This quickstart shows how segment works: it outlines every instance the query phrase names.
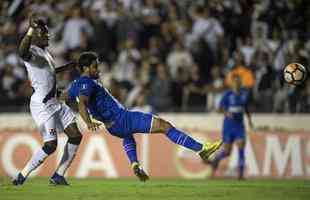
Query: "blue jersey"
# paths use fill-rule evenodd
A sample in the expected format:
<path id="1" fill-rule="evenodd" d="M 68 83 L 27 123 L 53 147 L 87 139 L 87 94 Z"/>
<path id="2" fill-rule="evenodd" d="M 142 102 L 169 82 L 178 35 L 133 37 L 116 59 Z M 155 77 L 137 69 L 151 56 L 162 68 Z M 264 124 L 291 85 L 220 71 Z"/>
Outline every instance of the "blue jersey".
<path id="1" fill-rule="evenodd" d="M 82 76 L 73 82 L 70 87 L 68 91 L 69 99 L 71 100 L 75 100 L 81 95 L 89 97 L 89 101 L 87 107 L 90 114 L 97 120 L 104 122 L 112 122 L 116 120 L 125 110 L 125 108 L 97 81 L 86 76 Z"/>
<path id="2" fill-rule="evenodd" d="M 236 140 L 237 139 L 245 139 L 245 129 L 243 121 L 244 116 L 243 118 L 245 108 L 248 102 L 248 91 L 244 89 L 241 89 L 239 93 L 235 93 L 234 91 L 230 90 L 226 91 L 223 96 L 221 100 L 220 107 L 224 109 L 225 112 L 227 112 L 231 113 L 232 117 L 225 116 L 224 122 L 223 125 L 223 142 L 226 144 L 230 144 Z"/>
<path id="3" fill-rule="evenodd" d="M 245 89 L 241 89 L 239 93 L 235 93 L 234 91 L 230 90 L 226 91 L 223 96 L 220 103 L 220 107 L 226 112 L 228 112 L 232 114 L 232 117 L 225 117 L 224 123 L 232 124 L 239 123 L 243 123 L 243 117 L 246 105 L 247 105 L 248 101 L 248 91 Z"/>

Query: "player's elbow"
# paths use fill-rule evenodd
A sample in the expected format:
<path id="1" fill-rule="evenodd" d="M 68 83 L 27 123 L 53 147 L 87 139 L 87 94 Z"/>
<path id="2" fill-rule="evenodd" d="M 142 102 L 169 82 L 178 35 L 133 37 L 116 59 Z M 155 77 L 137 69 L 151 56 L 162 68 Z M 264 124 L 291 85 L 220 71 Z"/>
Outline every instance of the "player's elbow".
<path id="1" fill-rule="evenodd" d="M 25 55 L 25 51 L 24 53 L 21 49 L 18 49 L 18 52 L 17 52 L 20 57 L 24 59 Z"/>
<path id="2" fill-rule="evenodd" d="M 20 57 L 24 60 L 26 61 L 30 60 L 30 56 L 29 53 L 28 53 L 22 49 L 20 48 L 17 53 L 18 53 L 19 57 Z"/>
<path id="3" fill-rule="evenodd" d="M 215 110 L 217 111 L 215 112 L 219 113 L 223 113 L 225 111 L 221 108 L 219 108 Z"/>

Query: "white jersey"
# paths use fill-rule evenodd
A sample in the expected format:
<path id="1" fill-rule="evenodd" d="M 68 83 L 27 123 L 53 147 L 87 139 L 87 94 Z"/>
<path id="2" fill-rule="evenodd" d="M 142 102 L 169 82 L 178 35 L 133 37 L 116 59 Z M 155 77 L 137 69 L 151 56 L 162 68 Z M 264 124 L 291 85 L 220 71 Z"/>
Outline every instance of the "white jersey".
<path id="1" fill-rule="evenodd" d="M 31 97 L 30 106 L 31 112 L 34 119 L 38 125 L 43 123 L 49 118 L 57 111 L 61 108 L 61 104 L 56 97 L 56 81 L 55 66 L 53 58 L 47 50 L 31 44 L 30 51 L 32 55 L 30 61 L 24 61 L 28 74 L 32 86 L 34 90 L 34 92 Z"/>
<path id="2" fill-rule="evenodd" d="M 55 68 L 54 65 L 54 61 L 52 57 L 49 52 L 45 49 L 42 49 L 36 46 L 32 45 L 30 49 L 30 51 L 32 55 L 30 60 L 28 61 L 24 61 L 28 74 L 28 76 L 31 82 L 31 84 L 34 90 L 34 92 L 31 98 L 31 101 L 40 102 L 40 103 L 44 101 L 46 102 L 46 98 L 53 99 L 51 98 L 55 97 L 56 91 Z M 49 97 L 46 96 L 50 93 Z"/>

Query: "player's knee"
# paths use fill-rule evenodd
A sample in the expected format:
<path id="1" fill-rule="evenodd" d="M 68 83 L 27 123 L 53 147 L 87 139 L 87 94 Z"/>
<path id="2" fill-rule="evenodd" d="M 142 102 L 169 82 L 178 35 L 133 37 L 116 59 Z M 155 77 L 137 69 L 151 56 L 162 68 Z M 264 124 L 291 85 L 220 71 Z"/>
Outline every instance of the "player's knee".
<path id="1" fill-rule="evenodd" d="M 81 142 L 83 136 L 80 134 L 79 136 L 75 137 L 69 137 L 68 139 L 68 143 L 76 145 L 79 145 Z"/>
<path id="2" fill-rule="evenodd" d="M 76 123 L 73 123 L 69 125 L 64 131 L 66 135 L 70 138 L 78 137 L 82 137 L 82 135 L 78 128 Z"/>
<path id="3" fill-rule="evenodd" d="M 161 120 L 160 123 L 160 129 L 161 129 L 163 133 L 167 133 L 169 129 L 171 129 L 173 126 L 171 123 L 163 119 L 159 119 Z"/>
<path id="4" fill-rule="evenodd" d="M 231 152 L 231 150 L 229 149 L 224 149 L 225 154 L 228 156 L 230 156 Z"/>
<path id="5" fill-rule="evenodd" d="M 239 149 L 244 149 L 245 147 L 245 143 L 240 143 L 238 146 Z"/>
<path id="6" fill-rule="evenodd" d="M 229 156 L 230 156 L 231 152 L 231 146 L 224 146 L 223 150 L 226 155 Z"/>
<path id="7" fill-rule="evenodd" d="M 241 139 L 236 142 L 236 143 L 239 149 L 242 148 L 246 147 L 245 146 L 245 140 L 243 139 Z"/>
<path id="8" fill-rule="evenodd" d="M 57 140 L 53 140 L 51 141 L 45 142 L 42 148 L 45 153 L 49 155 L 56 151 L 57 147 Z"/>

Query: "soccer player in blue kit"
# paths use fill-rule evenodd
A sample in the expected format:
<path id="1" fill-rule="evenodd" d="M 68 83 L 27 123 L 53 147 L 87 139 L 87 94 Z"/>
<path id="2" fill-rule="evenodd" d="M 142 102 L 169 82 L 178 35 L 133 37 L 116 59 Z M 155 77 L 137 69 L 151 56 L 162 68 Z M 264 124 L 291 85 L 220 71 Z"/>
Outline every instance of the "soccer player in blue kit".
<path id="1" fill-rule="evenodd" d="M 138 162 L 136 151 L 136 143 L 133 134 L 138 133 L 162 133 L 174 143 L 181 145 L 198 153 L 204 162 L 207 162 L 209 156 L 215 152 L 220 147 L 222 143 L 221 141 L 210 143 L 201 144 L 182 131 L 177 129 L 169 122 L 157 116 L 147 113 L 130 111 L 125 108 L 97 81 L 99 74 L 97 67 L 98 63 L 98 59 L 96 54 L 92 52 L 86 52 L 81 54 L 78 63 L 81 76 L 77 79 L 73 81 L 67 92 L 64 92 L 63 99 L 71 101 L 77 100 L 79 113 L 86 124 L 89 130 L 95 131 L 99 128 L 100 124 L 92 120 L 91 117 L 105 124 L 106 127 L 111 135 L 121 138 L 123 141 L 123 147 L 130 161 L 134 174 L 142 181 L 148 180 L 149 178 Z"/>
<path id="2" fill-rule="evenodd" d="M 213 169 L 213 173 L 215 173 L 220 161 L 226 157 L 230 155 L 233 143 L 235 142 L 238 147 L 238 168 L 239 172 L 238 177 L 240 180 L 244 178 L 245 157 L 245 153 L 244 151 L 246 135 L 243 116 L 245 112 L 248 119 L 249 125 L 252 129 L 253 126 L 250 113 L 248 109 L 249 90 L 242 88 L 242 82 L 241 77 L 237 75 L 233 75 L 232 80 L 231 89 L 226 91 L 223 96 L 220 103 L 220 112 L 224 112 L 225 117 L 224 120 L 222 133 L 223 141 L 223 149 L 218 152 L 215 156 L 211 163 Z"/>

